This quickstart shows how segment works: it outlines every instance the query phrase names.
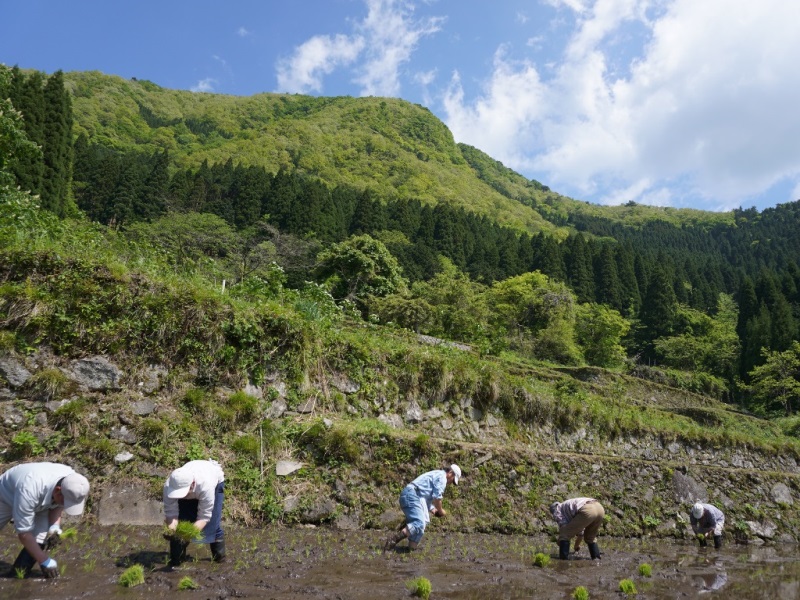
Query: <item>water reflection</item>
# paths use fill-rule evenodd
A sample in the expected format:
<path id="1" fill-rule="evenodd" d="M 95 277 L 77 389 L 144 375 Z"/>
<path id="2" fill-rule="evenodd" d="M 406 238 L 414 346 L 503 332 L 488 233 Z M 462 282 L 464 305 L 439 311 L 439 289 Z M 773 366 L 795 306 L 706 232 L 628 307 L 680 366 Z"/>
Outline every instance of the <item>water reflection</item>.
<path id="1" fill-rule="evenodd" d="M 700 593 L 705 593 L 720 590 L 728 581 L 728 575 L 721 558 L 716 558 L 714 561 L 714 572 L 701 575 L 703 583 Z"/>

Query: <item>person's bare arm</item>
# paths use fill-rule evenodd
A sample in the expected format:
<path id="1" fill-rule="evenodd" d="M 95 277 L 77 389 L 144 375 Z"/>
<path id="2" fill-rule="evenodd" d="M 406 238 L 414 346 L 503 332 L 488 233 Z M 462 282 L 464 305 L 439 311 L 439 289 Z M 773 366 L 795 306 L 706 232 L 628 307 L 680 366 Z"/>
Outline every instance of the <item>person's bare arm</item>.
<path id="1" fill-rule="evenodd" d="M 435 513 L 434 511 L 435 516 L 442 517 L 446 515 L 446 511 L 442 508 L 442 499 L 433 499 L 432 504 L 435 509 Z"/>

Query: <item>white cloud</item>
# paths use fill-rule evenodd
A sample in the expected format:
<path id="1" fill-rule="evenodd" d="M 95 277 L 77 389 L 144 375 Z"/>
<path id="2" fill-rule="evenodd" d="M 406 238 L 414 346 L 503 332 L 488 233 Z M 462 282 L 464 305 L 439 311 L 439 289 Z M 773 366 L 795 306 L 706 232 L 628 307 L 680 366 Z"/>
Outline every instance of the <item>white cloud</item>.
<path id="1" fill-rule="evenodd" d="M 800 200 L 800 181 L 797 181 L 791 191 L 789 197 L 784 201 L 789 202 Z"/>
<path id="2" fill-rule="evenodd" d="M 408 0 L 364 0 L 368 10 L 366 17 L 362 21 L 354 23 L 352 34 L 322 35 L 313 37 L 296 48 L 291 56 L 277 63 L 278 90 L 288 92 L 321 92 L 323 88 L 323 78 L 340 68 L 353 66 L 354 74 L 353 81 L 361 87 L 360 93 L 364 95 L 397 96 L 400 92 L 400 69 L 410 58 L 422 38 L 439 31 L 442 20 L 439 16 L 414 20 L 414 4 Z"/>
<path id="3" fill-rule="evenodd" d="M 361 95 L 396 96 L 400 94 L 399 71 L 401 65 L 407 62 L 421 39 L 440 30 L 442 18 L 432 17 L 416 20 L 412 19 L 414 7 L 412 3 L 404 0 L 366 0 L 368 14 L 364 21 L 359 25 L 359 29 L 368 41 L 365 62 L 358 68 L 359 74 L 354 81 L 362 86 Z"/>
<path id="4" fill-rule="evenodd" d="M 321 92 L 323 85 L 323 77 L 338 67 L 352 63 L 364 47 L 364 39 L 358 36 L 352 37 L 340 34 L 335 36 L 315 36 L 296 48 L 294 54 L 290 58 L 279 61 L 277 68 L 278 90 L 283 92 L 296 93 Z"/>
<path id="5" fill-rule="evenodd" d="M 242 26 L 238 28 L 236 34 L 240 37 L 246 37 L 252 35 L 252 32 Z"/>
<path id="6" fill-rule="evenodd" d="M 210 78 L 206 78 L 201 80 L 194 86 L 189 89 L 193 92 L 214 92 L 214 86 L 217 82 L 217 80 Z"/>
<path id="7" fill-rule="evenodd" d="M 629 201 L 685 205 L 688 197 L 714 204 L 716 208 L 730 208 L 800 173 L 800 72 L 795 64 L 800 48 L 796 25 L 800 20 L 800 3 L 778 0 L 595 0 L 549 0 L 550 5 L 573 9 L 574 29 L 553 72 L 545 79 L 532 63 L 509 61 L 500 51 L 479 98 L 466 101 L 457 76 L 444 97 L 446 120 L 457 140 L 473 144 L 515 169 L 540 173 L 547 184 L 566 193 L 597 194 L 603 202 Z M 638 48 L 608 42 L 623 37 L 634 26 L 644 31 L 646 44 Z M 619 76 L 607 66 L 624 54 L 627 66 Z"/>

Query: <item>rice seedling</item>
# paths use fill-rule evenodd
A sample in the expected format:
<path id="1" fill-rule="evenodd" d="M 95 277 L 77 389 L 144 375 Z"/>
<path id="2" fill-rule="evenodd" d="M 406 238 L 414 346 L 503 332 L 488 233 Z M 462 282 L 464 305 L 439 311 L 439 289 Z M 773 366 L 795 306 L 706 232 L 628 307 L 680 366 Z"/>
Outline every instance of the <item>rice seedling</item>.
<path id="1" fill-rule="evenodd" d="M 644 577 L 651 577 L 652 575 L 652 567 L 649 563 L 644 563 L 640 565 L 639 566 L 638 570 L 640 575 Z"/>
<path id="2" fill-rule="evenodd" d="M 549 555 L 541 552 L 535 554 L 533 562 L 534 565 L 541 568 L 547 567 L 551 559 Z"/>
<path id="3" fill-rule="evenodd" d="M 177 589 L 182 591 L 185 590 L 194 590 L 199 589 L 199 585 L 189 576 L 185 576 L 180 580 L 178 584 Z"/>
<path id="4" fill-rule="evenodd" d="M 583 586 L 577 586 L 573 592 L 572 596 L 574 600 L 589 600 L 589 593 L 587 588 Z"/>
<path id="5" fill-rule="evenodd" d="M 629 579 L 622 579 L 619 583 L 619 590 L 629 596 L 635 595 L 638 593 L 635 585 L 633 581 Z"/>
<path id="6" fill-rule="evenodd" d="M 123 571 L 118 580 L 119 585 L 123 587 L 134 587 L 143 584 L 145 580 L 144 577 L 144 569 L 142 565 L 136 564 Z"/>
<path id="7" fill-rule="evenodd" d="M 429 599 L 431 592 L 431 582 L 426 578 L 421 576 L 406 582 L 406 588 L 415 596 L 427 600 Z"/>

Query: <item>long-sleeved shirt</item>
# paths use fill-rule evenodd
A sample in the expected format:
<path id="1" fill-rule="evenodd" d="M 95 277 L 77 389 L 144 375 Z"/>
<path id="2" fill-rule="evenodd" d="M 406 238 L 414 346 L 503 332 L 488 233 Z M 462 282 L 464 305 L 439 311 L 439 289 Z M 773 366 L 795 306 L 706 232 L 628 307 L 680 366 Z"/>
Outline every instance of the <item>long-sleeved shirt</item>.
<path id="1" fill-rule="evenodd" d="M 559 526 L 563 526 L 570 522 L 577 514 L 583 506 L 590 502 L 595 502 L 596 500 L 592 498 L 581 497 L 566 500 L 558 505 L 553 516 Z"/>
<path id="2" fill-rule="evenodd" d="M 442 499 L 447 483 L 447 476 L 444 470 L 440 469 L 427 472 L 419 476 L 411 482 L 411 485 L 416 487 L 418 496 L 425 500 L 428 510 L 430 510 L 433 499 Z"/>
<path id="3" fill-rule="evenodd" d="M 53 499 L 53 494 L 56 486 L 61 479 L 74 472 L 72 468 L 62 464 L 45 462 L 21 464 L 11 468 L 0 476 L 0 501 L 12 507 L 12 516 L 17 533 L 24 533 L 34 531 L 34 520 L 36 513 L 50 510 L 59 506 Z"/>
<path id="4" fill-rule="evenodd" d="M 183 499 L 198 499 L 197 521 L 207 520 L 211 518 L 215 500 L 215 491 L 218 484 L 224 481 L 224 473 L 218 462 L 211 460 L 197 460 L 186 463 L 183 467 L 188 469 L 193 473 L 195 486 Z M 163 496 L 165 519 L 177 519 L 179 514 L 178 498 L 168 498 L 166 483 Z"/>
<path id="5" fill-rule="evenodd" d="M 715 529 L 717 524 L 724 521 L 724 515 L 719 509 L 712 505 L 703 503 L 704 512 L 699 520 L 690 514 L 690 520 L 692 528 L 695 533 L 706 533 Z"/>

